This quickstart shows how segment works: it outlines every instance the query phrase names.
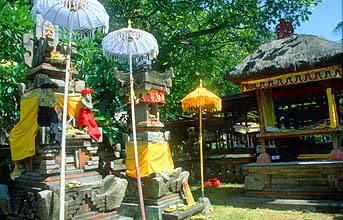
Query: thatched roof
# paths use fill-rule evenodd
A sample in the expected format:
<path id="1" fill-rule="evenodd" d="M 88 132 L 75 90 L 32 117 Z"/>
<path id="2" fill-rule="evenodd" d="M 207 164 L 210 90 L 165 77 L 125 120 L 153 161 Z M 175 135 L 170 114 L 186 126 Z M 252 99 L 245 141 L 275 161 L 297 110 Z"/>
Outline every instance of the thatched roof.
<path id="1" fill-rule="evenodd" d="M 303 71 L 336 65 L 342 64 L 342 44 L 327 40 L 311 35 L 293 35 L 293 36 L 281 39 L 278 39 L 264 44 L 247 57 L 238 65 L 227 72 L 224 79 L 239 84 L 243 81 L 263 78 L 301 71 Z"/>

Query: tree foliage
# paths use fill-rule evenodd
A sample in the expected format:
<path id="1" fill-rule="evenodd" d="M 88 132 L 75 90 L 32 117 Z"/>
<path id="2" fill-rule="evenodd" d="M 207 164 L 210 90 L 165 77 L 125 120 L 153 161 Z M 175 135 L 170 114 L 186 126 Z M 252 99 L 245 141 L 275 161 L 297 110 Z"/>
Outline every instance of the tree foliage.
<path id="1" fill-rule="evenodd" d="M 79 71 L 78 79 L 85 80 L 86 86 L 94 89 L 93 105 L 96 107 L 93 110 L 98 125 L 104 129 L 103 131 L 111 145 L 121 140 L 121 134 L 127 132 L 126 123 L 115 119 L 115 114 L 124 110 L 126 105 L 124 98 L 119 93 L 116 79 L 113 76 L 113 65 L 105 60 L 102 55 L 101 40 L 103 36 L 101 34 L 97 34 L 94 39 L 84 39 L 79 42 L 77 46 L 78 55 L 77 56 L 77 68 Z"/>
<path id="2" fill-rule="evenodd" d="M 30 11 L 31 5 L 30 1 L 0 1 L 0 93 L 1 91 L 0 100 L 0 127 L 8 130 L 12 128 L 17 121 L 18 117 L 18 98 L 16 94 L 16 90 L 18 83 L 24 81 L 27 68 L 23 61 L 22 35 L 28 32 L 32 32 L 33 24 L 33 20 Z"/>
<path id="3" fill-rule="evenodd" d="M 161 72 L 172 67 L 175 75 L 171 92 L 167 99 L 167 103 L 163 108 L 161 114 L 163 120 L 174 118 L 176 114 L 181 114 L 180 100 L 188 93 L 197 87 L 199 80 L 203 79 L 203 85 L 213 92 L 220 96 L 240 92 L 240 88 L 223 80 L 223 73 L 233 67 L 258 46 L 264 42 L 273 39 L 275 26 L 280 18 L 285 18 L 297 26 L 303 21 L 307 20 L 310 13 L 309 6 L 316 6 L 322 0 L 187 0 L 101 0 L 110 16 L 111 30 L 119 29 L 127 26 L 128 19 L 132 20 L 132 26 L 152 33 L 156 38 L 159 44 L 160 52 L 158 58 L 154 63 L 153 68 Z M 33 21 L 30 10 L 31 4 L 30 0 L 20 1 L 0 1 L 0 41 L 0 52 L 1 56 L 0 77 L 1 94 L 0 101 L 1 112 L 0 126 L 10 128 L 15 124 L 18 114 L 18 101 L 15 95 L 17 83 L 24 81 L 27 70 L 22 60 L 23 50 L 21 44 L 21 37 L 24 33 L 33 31 Z M 106 61 L 102 55 L 101 43 L 102 35 L 98 35 L 91 41 L 86 39 L 78 42 L 77 67 L 80 73 L 79 77 L 86 81 L 86 85 L 95 89 L 95 103 L 97 120 L 104 125 L 110 127 L 107 132 L 119 134 L 122 126 L 113 120 L 115 112 L 121 111 L 126 107 L 123 98 L 118 91 L 117 83 L 113 76 L 113 67 L 118 65 Z M 128 68 L 125 64 L 121 68 Z"/>
<path id="4" fill-rule="evenodd" d="M 272 39 L 275 26 L 280 18 L 284 18 L 299 26 L 301 22 L 307 20 L 310 14 L 309 6 L 314 6 L 321 1 L 301 0 L 198 0 L 193 1 L 185 0 L 128 0 L 124 2 L 119 0 L 102 0 L 111 18 L 112 29 L 118 29 L 126 26 L 127 20 L 131 19 L 135 28 L 140 28 L 153 34 L 159 42 L 160 53 L 153 67 L 161 71 L 173 67 L 175 72 L 175 77 L 173 81 L 173 86 L 162 116 L 169 118 L 181 113 L 180 100 L 198 85 L 200 79 L 203 79 L 204 86 L 220 96 L 239 92 L 239 88 L 223 80 L 223 73 L 234 66 L 253 50 L 262 43 Z"/>

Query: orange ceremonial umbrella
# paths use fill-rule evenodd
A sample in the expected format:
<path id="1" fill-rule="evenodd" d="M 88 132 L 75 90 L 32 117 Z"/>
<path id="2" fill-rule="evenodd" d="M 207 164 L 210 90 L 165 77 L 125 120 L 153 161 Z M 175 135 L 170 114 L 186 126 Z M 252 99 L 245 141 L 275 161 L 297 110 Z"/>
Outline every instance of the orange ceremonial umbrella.
<path id="1" fill-rule="evenodd" d="M 203 163 L 203 154 L 202 131 L 202 110 L 207 109 L 205 110 L 212 111 L 221 111 L 222 106 L 221 99 L 221 98 L 209 91 L 205 88 L 202 87 L 202 80 L 200 80 L 200 84 L 198 88 L 197 88 L 186 96 L 181 100 L 182 106 L 183 111 L 187 111 L 189 112 L 194 111 L 198 111 L 199 115 L 199 136 L 200 154 L 201 182 L 201 186 L 202 198 L 204 198 L 204 186 Z"/>

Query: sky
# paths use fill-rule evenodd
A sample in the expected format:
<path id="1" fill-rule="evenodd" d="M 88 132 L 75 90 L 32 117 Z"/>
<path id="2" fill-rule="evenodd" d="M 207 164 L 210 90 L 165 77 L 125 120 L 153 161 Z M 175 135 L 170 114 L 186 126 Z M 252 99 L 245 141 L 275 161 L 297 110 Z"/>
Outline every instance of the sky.
<path id="1" fill-rule="evenodd" d="M 342 4 L 342 0 L 323 0 L 321 4 L 315 8 L 311 8 L 312 12 L 312 16 L 311 14 L 308 21 L 302 23 L 300 27 L 296 27 L 294 32 L 297 34 L 310 34 L 330 40 L 335 41 L 340 41 L 342 38 L 342 32 L 333 33 L 333 31 L 339 22 L 342 21 L 342 15 L 343 11 Z"/>

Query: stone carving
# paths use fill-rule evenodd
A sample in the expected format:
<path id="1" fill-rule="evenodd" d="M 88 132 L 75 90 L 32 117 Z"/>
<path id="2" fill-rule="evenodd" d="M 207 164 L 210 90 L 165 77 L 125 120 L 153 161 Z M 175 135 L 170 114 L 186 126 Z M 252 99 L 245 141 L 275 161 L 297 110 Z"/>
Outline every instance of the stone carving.
<path id="1" fill-rule="evenodd" d="M 294 33 L 294 29 L 291 22 L 289 22 L 284 19 L 280 19 L 279 23 L 276 27 L 277 40 L 278 39 L 280 39 L 292 36 Z"/>
<path id="2" fill-rule="evenodd" d="M 104 187 L 103 192 L 98 196 L 104 195 L 105 197 L 105 202 L 107 211 L 108 210 L 119 208 L 125 195 L 126 190 L 127 186 L 128 183 L 126 179 L 122 179 L 114 176 L 115 175 L 107 175 L 104 179 Z"/>
<path id="3" fill-rule="evenodd" d="M 50 190 L 44 190 L 37 193 L 37 215 L 39 219 L 43 219 L 58 220 L 58 216 L 59 208 L 57 205 L 55 207 L 54 204 L 58 204 L 58 195 L 52 191 Z"/>
<path id="4" fill-rule="evenodd" d="M 152 174 L 148 177 L 142 178 L 143 184 L 143 191 L 145 199 L 158 199 L 170 194 L 180 194 L 182 191 L 182 182 L 188 182 L 189 175 L 189 171 L 182 171 L 182 167 L 177 167 L 179 168 L 175 168 L 173 172 L 169 174 L 165 174 L 161 172 L 157 172 Z M 127 196 L 136 197 L 138 192 L 136 181 L 135 179 L 126 177 L 129 183 L 128 184 Z"/>
<path id="5" fill-rule="evenodd" d="M 0 217 L 3 216 L 5 216 L 10 213 L 10 200 L 9 193 L 8 189 L 6 185 L 0 185 Z"/>

